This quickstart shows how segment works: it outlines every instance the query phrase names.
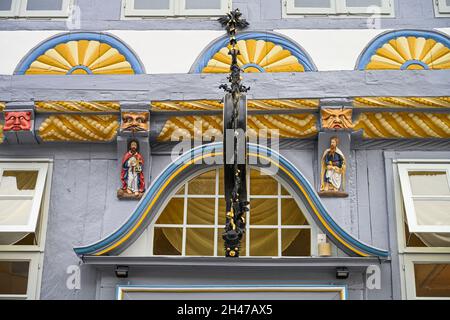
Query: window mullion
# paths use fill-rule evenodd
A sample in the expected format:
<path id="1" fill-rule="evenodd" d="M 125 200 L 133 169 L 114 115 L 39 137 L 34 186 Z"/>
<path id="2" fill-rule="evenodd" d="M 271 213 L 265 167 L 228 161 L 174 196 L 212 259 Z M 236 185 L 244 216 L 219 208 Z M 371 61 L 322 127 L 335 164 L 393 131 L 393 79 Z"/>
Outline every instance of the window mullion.
<path id="1" fill-rule="evenodd" d="M 344 14 L 348 13 L 348 10 L 345 3 L 345 0 L 332 0 L 335 4 L 335 12 L 338 14 Z"/>

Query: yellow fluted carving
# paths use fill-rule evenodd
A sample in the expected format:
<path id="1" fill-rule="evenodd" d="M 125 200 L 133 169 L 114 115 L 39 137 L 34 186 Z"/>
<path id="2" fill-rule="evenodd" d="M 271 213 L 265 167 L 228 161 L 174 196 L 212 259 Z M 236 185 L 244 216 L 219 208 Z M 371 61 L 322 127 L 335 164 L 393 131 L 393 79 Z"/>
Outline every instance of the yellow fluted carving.
<path id="1" fill-rule="evenodd" d="M 93 115 L 89 116 L 69 115 L 52 115 L 45 120 L 41 125 L 39 129 L 39 135 L 43 141 L 110 141 L 116 137 L 119 124 L 118 117 L 110 115 Z"/>

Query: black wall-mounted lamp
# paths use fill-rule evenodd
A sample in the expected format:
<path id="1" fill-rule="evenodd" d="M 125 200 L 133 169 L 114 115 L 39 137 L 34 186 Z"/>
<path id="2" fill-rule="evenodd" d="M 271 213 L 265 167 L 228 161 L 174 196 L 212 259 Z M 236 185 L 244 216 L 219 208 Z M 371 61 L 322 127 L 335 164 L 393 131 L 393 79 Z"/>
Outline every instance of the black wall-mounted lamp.
<path id="1" fill-rule="evenodd" d="M 339 279 L 347 279 L 349 275 L 349 270 L 345 267 L 337 267 L 336 270 L 336 278 Z"/>
<path id="2" fill-rule="evenodd" d="M 115 271 L 116 277 L 121 278 L 126 278 L 128 277 L 129 267 L 127 266 L 122 266 L 118 265 L 117 267 L 116 265 Z"/>

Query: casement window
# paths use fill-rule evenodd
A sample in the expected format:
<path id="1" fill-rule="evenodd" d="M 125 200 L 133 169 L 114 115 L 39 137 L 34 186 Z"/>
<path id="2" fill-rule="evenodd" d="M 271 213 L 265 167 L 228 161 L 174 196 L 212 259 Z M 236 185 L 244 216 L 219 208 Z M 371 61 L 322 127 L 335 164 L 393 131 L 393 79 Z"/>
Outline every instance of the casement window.
<path id="1" fill-rule="evenodd" d="M 163 16 L 169 17 L 184 16 L 218 16 L 223 15 L 229 11 L 231 7 L 231 0 L 123 0 L 124 10 L 124 17 L 140 17 Z"/>
<path id="2" fill-rule="evenodd" d="M 441 16 L 448 17 L 449 14 L 450 16 L 450 0 L 434 0 L 435 15 L 438 17 Z"/>
<path id="3" fill-rule="evenodd" d="M 47 160 L 38 160 L 26 162 L 14 162 L 10 160 L 0 161 L 0 298 L 15 299 L 35 299 L 39 298 L 40 280 L 42 269 L 42 261 L 44 253 L 50 187 L 51 163 Z"/>
<path id="4" fill-rule="evenodd" d="M 392 0 L 284 0 L 284 8 L 285 16 L 296 15 L 384 15 L 393 16 L 393 7 Z"/>
<path id="5" fill-rule="evenodd" d="M 50 17 L 48 18 L 57 17 L 67 17 L 69 13 L 69 7 L 73 0 L 0 0 L 0 17 Z"/>
<path id="6" fill-rule="evenodd" d="M 193 256 L 224 257 L 224 246 L 222 236 L 225 224 L 225 206 L 223 186 L 223 169 L 214 169 L 201 174 L 180 185 L 178 190 L 168 201 L 164 208 L 156 219 L 129 249 L 126 255 L 175 256 Z M 302 209 L 291 194 L 272 176 L 261 174 L 261 170 L 251 169 L 248 175 L 248 180 L 250 203 L 250 211 L 246 217 L 246 232 L 241 242 L 240 257 L 296 257 L 317 255 L 317 230 L 305 213 L 307 209 Z"/>
<path id="7" fill-rule="evenodd" d="M 415 159 L 413 160 L 397 160 L 396 170 L 398 174 L 396 180 L 396 204 L 399 251 L 402 279 L 403 297 L 407 299 L 450 299 L 450 162 L 445 160 L 427 160 Z"/>
<path id="8" fill-rule="evenodd" d="M 411 164 L 403 163 L 399 163 L 398 168 L 408 228 L 410 232 L 422 235 L 424 239 L 431 244 L 436 243 L 447 243 L 450 247 L 450 164 L 433 164 L 417 163 Z M 440 234 L 438 233 L 448 234 L 448 240 L 431 239 L 428 234 Z"/>

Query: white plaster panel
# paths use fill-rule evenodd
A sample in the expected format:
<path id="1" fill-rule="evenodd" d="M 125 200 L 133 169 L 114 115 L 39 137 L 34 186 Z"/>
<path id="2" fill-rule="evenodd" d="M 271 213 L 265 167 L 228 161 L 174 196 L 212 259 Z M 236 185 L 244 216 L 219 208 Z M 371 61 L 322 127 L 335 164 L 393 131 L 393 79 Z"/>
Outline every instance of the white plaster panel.
<path id="1" fill-rule="evenodd" d="M 435 30 L 446 34 L 449 35 L 450 35 L 450 28 L 436 28 Z"/>
<path id="2" fill-rule="evenodd" d="M 0 63 L 0 74 L 5 75 L 9 75 L 13 74 L 15 69 L 23 57 L 27 55 L 29 51 L 41 42 L 61 32 L 62 31 L 0 31 L 0 46 L 2 49 Z"/>
<path id="3" fill-rule="evenodd" d="M 354 70 L 358 57 L 367 45 L 378 35 L 388 30 L 377 29 L 349 30 L 300 30 L 287 29 L 273 31 L 286 36 L 299 44 L 310 56 L 319 71 Z"/>
<path id="4" fill-rule="evenodd" d="M 132 31 L 116 30 L 108 32 L 117 36 L 127 44 L 130 48 L 134 50 L 141 60 L 147 73 L 157 74 L 162 73 L 188 73 L 192 65 L 200 54 L 212 41 L 225 34 L 223 31 L 187 30 L 180 30 L 172 31 L 168 30 L 146 31 Z"/>

